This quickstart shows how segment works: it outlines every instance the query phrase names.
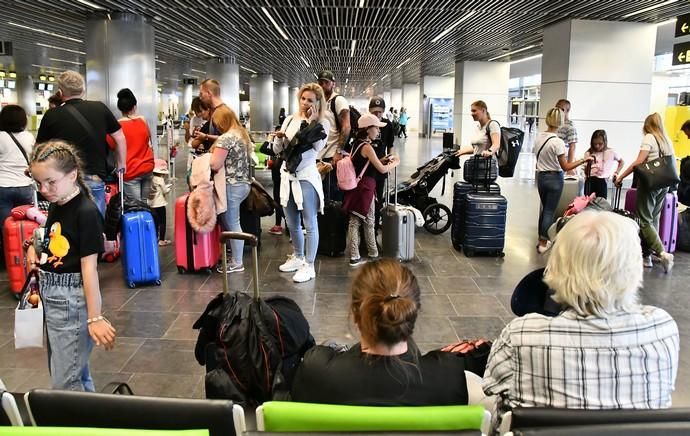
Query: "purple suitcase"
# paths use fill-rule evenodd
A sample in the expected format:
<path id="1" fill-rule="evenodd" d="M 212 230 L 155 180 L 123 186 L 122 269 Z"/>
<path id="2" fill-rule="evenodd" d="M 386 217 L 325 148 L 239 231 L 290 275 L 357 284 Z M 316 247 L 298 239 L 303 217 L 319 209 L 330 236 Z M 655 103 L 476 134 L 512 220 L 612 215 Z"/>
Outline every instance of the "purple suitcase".
<path id="1" fill-rule="evenodd" d="M 665 197 L 659 222 L 659 236 L 666 252 L 671 253 L 675 252 L 676 248 L 676 244 L 678 227 L 678 204 L 677 197 L 675 192 L 668 192 Z M 626 192 L 625 203 L 625 209 L 636 214 L 636 189 L 632 188 Z"/>

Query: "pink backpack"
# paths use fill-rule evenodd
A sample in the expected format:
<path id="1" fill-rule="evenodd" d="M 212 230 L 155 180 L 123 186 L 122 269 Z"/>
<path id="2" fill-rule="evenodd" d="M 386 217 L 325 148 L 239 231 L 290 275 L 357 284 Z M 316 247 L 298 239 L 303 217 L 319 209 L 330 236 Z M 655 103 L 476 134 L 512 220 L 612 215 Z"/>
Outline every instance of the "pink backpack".
<path id="1" fill-rule="evenodd" d="M 349 191 L 356 188 L 363 175 L 370 163 L 368 160 L 359 175 L 356 174 L 352 158 L 362 146 L 365 143 L 361 143 L 352 154 L 347 154 L 337 163 L 336 168 L 337 183 L 340 190 L 345 191 Z"/>

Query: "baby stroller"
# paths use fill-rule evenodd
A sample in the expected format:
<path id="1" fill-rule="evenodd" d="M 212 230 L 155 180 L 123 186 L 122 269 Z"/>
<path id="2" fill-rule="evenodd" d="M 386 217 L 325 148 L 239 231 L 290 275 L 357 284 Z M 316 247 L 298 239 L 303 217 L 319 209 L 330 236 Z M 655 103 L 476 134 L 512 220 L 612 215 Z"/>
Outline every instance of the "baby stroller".
<path id="1" fill-rule="evenodd" d="M 453 150 L 444 150 L 442 153 L 418 168 L 407 180 L 397 185 L 397 193 L 398 203 L 416 208 L 422 212 L 424 219 L 424 229 L 433 234 L 441 234 L 451 227 L 451 211 L 449 207 L 440 203 L 435 198 L 428 196 L 439 181 L 443 180 L 442 196 L 445 190 L 445 178 L 449 169 L 460 169 L 459 157 L 454 155 Z M 389 194 L 389 201 L 393 201 L 395 192 L 393 189 Z"/>

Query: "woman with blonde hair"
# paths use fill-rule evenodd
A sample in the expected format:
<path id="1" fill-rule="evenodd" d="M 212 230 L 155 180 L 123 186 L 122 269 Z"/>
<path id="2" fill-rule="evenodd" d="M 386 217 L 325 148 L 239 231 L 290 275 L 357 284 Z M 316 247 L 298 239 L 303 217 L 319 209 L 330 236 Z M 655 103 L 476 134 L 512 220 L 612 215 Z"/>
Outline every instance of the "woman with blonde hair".
<path id="1" fill-rule="evenodd" d="M 361 335 L 361 341 L 343 352 L 328 346 L 317 346 L 308 351 L 296 373 L 290 395 L 294 401 L 353 405 L 400 406 L 444 405 L 459 405 L 468 404 L 468 394 L 463 361 L 452 354 L 438 350 L 421 355 L 412 338 L 421 303 L 420 289 L 416 277 L 408 268 L 391 259 L 384 259 L 363 265 L 352 280 L 350 314 Z"/>
<path id="2" fill-rule="evenodd" d="M 251 179 L 249 167 L 249 150 L 253 147 L 248 133 L 240 123 L 235 113 L 227 106 L 223 105 L 218 107 L 214 112 L 212 118 L 213 125 L 218 129 L 221 134 L 212 146 L 211 169 L 217 171 L 224 166 L 225 171 L 227 206 L 227 210 L 221 216 L 221 220 L 224 230 L 241 232 L 240 219 L 240 205 L 249 194 Z M 245 271 L 242 258 L 243 254 L 244 242 L 240 240 L 231 240 L 230 245 L 232 253 L 232 261 L 224 271 L 228 273 Z M 224 264 L 218 267 L 218 272 L 223 272 Z"/>
<path id="3" fill-rule="evenodd" d="M 536 154 L 537 187 L 541 203 L 541 211 L 539 215 L 539 241 L 537 245 L 537 251 L 544 254 L 551 246 L 548 234 L 549 227 L 553 224 L 556 209 L 563 190 L 564 182 L 564 171 L 569 171 L 593 159 L 592 155 L 572 162 L 567 161 L 564 141 L 557 136 L 558 128 L 563 124 L 564 116 L 561 108 L 553 107 L 547 113 L 546 118 L 547 130 L 538 134 L 535 140 L 534 150 Z"/>
<path id="4" fill-rule="evenodd" d="M 500 148 L 501 135 L 500 124 L 491 118 L 486 103 L 480 99 L 471 104 L 471 115 L 474 121 L 479 123 L 479 128 L 472 139 L 471 144 L 461 147 L 456 154 L 459 156 L 467 154 L 477 154 L 484 157 L 495 156 Z"/>
<path id="5" fill-rule="evenodd" d="M 317 153 L 324 148 L 330 125 L 324 117 L 326 102 L 323 89 L 317 83 L 310 83 L 302 86 L 298 94 L 299 102 L 299 112 L 287 117 L 279 130 L 275 134 L 272 146 L 273 151 L 282 156 L 280 202 L 283 207 L 292 240 L 293 252 L 284 263 L 279 266 L 280 272 L 295 272 L 292 278 L 294 282 L 305 282 L 315 278 L 314 264 L 319 240 L 317 214 L 323 212 L 324 198 L 321 178 L 316 166 Z M 302 221 L 306 229 L 306 242 L 302 230 Z"/>
<path id="6" fill-rule="evenodd" d="M 673 268 L 674 256 L 665 251 L 657 230 L 664 199 L 668 191 L 667 187 L 656 189 L 650 189 L 639 182 L 637 187 L 636 212 L 640 222 L 641 236 L 647 245 L 660 259 L 664 271 L 668 273 Z M 674 156 L 673 146 L 664 129 L 661 117 L 657 112 L 647 116 L 643 125 L 643 131 L 644 135 L 637 158 L 615 179 L 616 186 L 621 186 L 623 180 L 634 171 L 635 167 L 644 163 L 658 158 L 662 155 L 667 156 Z M 652 267 L 651 255 L 644 258 L 644 267 Z"/>

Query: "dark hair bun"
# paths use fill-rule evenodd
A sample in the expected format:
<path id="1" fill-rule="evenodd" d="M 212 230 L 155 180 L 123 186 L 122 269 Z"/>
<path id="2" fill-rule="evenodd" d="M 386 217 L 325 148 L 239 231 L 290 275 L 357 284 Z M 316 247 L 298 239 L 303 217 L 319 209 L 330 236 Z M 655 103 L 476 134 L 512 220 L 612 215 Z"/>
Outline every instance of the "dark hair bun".
<path id="1" fill-rule="evenodd" d="M 137 105 L 137 101 L 132 91 L 128 88 L 122 88 L 117 94 L 118 101 L 117 104 L 118 109 L 123 112 L 129 112 Z"/>
<path id="2" fill-rule="evenodd" d="M 132 91 L 128 88 L 122 88 L 117 94 L 118 99 L 124 99 L 128 98 L 135 99 L 135 97 Z"/>

